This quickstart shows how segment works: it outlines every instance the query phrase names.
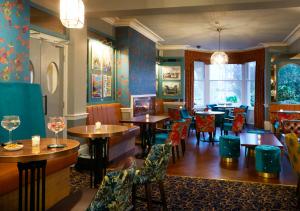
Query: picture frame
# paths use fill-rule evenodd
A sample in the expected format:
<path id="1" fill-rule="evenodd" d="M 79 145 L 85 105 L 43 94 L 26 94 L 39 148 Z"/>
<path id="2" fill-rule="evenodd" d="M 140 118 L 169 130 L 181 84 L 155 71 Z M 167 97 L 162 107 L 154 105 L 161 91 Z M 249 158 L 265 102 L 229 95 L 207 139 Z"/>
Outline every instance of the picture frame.
<path id="1" fill-rule="evenodd" d="M 163 81 L 162 84 L 163 95 L 166 96 L 179 96 L 181 92 L 181 82 L 179 81 L 173 82 L 175 81 Z"/>
<path id="2" fill-rule="evenodd" d="M 91 94 L 92 98 L 102 98 L 102 78 L 101 74 L 92 74 L 91 77 Z"/>
<path id="3" fill-rule="evenodd" d="M 162 73 L 162 79 L 165 80 L 181 80 L 181 66 L 163 66 L 161 67 Z"/>

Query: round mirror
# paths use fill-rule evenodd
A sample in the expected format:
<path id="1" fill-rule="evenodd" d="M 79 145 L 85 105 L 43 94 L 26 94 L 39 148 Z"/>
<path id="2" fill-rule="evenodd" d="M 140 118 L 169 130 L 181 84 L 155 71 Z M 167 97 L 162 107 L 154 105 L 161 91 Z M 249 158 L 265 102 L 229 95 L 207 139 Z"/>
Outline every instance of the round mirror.
<path id="1" fill-rule="evenodd" d="M 30 78 L 30 83 L 33 83 L 34 81 L 34 68 L 33 64 L 31 60 L 29 60 L 29 64 Z"/>
<path id="2" fill-rule="evenodd" d="M 47 78 L 47 84 L 48 90 L 51 94 L 55 93 L 56 90 L 58 85 L 58 69 L 56 63 L 52 62 L 48 65 L 46 76 Z"/>

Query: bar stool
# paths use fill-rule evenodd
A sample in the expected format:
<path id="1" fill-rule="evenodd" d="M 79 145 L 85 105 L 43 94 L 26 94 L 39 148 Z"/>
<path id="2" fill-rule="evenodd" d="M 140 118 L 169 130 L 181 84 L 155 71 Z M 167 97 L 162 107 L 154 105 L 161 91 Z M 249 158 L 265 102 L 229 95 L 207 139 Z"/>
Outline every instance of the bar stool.
<path id="1" fill-rule="evenodd" d="M 274 146 L 264 145 L 260 145 L 255 148 L 255 162 L 256 170 L 258 173 L 258 175 L 267 178 L 277 178 L 279 175 L 281 168 L 280 161 L 280 157 L 281 153 L 280 148 Z"/>
<path id="2" fill-rule="evenodd" d="M 236 136 L 230 135 L 226 135 L 224 136 L 220 136 L 220 139 L 219 150 L 222 161 L 227 162 L 233 162 L 234 160 L 238 160 L 238 159 L 240 155 L 240 138 Z"/>

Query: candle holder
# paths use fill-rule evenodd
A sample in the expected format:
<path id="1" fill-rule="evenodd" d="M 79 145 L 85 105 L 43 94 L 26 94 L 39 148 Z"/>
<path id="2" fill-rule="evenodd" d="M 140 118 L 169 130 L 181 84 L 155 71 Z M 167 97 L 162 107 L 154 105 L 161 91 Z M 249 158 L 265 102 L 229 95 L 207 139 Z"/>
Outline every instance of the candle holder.
<path id="1" fill-rule="evenodd" d="M 39 135 L 35 135 L 33 136 L 32 137 L 32 147 L 36 147 L 40 145 L 40 136 Z"/>
<path id="2" fill-rule="evenodd" d="M 101 121 L 100 123 L 99 121 L 95 123 L 95 128 L 96 130 L 101 128 Z"/>

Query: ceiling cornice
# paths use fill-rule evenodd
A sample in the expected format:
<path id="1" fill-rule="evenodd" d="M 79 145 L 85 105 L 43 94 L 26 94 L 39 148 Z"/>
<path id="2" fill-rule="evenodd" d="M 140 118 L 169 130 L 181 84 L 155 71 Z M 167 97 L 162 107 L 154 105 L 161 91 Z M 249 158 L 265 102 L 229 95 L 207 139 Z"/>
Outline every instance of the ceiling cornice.
<path id="1" fill-rule="evenodd" d="M 184 50 L 192 48 L 190 45 L 166 45 L 158 44 L 157 47 L 157 49 L 162 50 Z"/>
<path id="2" fill-rule="evenodd" d="M 288 43 L 290 45 L 296 41 L 300 38 L 300 24 L 296 26 L 292 31 L 284 40 L 284 42 Z"/>
<path id="3" fill-rule="evenodd" d="M 116 27 L 125 26 L 127 26 L 135 30 L 143 35 L 149 39 L 156 43 L 163 41 L 165 40 L 162 38 L 146 26 L 137 20 L 138 19 L 133 18 L 121 19 L 117 17 L 112 17 L 114 18 L 102 18 L 102 20 Z"/>

